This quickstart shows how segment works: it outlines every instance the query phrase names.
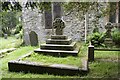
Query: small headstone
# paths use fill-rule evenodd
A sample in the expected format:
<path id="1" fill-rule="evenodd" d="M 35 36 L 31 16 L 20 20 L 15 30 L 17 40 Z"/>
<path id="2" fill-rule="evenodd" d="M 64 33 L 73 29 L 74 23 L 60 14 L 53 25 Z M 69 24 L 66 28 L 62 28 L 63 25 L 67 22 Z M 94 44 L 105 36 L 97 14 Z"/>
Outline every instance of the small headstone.
<path id="1" fill-rule="evenodd" d="M 30 37 L 30 42 L 31 46 L 37 46 L 38 44 L 38 38 L 37 34 L 33 31 L 31 31 L 29 35 Z"/>
<path id="2" fill-rule="evenodd" d="M 4 34 L 4 39 L 7 39 L 8 35 L 6 34 Z"/>
<path id="3" fill-rule="evenodd" d="M 62 20 L 61 18 L 56 18 L 54 22 L 53 21 L 53 26 L 56 30 L 56 35 L 63 35 L 63 28 L 65 28 L 65 24 Z"/>

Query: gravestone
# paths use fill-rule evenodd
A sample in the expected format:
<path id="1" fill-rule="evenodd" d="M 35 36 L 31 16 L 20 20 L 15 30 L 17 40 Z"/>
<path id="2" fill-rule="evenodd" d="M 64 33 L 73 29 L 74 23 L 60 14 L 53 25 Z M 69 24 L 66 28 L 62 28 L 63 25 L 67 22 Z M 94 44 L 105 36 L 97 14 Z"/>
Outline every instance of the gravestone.
<path id="1" fill-rule="evenodd" d="M 60 18 L 56 18 L 54 22 L 53 21 L 53 26 L 56 30 L 56 35 L 63 35 L 63 29 L 65 28 L 65 24 Z"/>
<path id="2" fill-rule="evenodd" d="M 110 22 L 109 22 L 105 25 L 106 33 L 106 38 L 104 43 L 108 46 L 109 46 L 109 47 L 113 45 L 112 37 L 111 34 L 111 30 L 113 27 L 112 23 Z"/>
<path id="3" fill-rule="evenodd" d="M 79 50 L 74 49 L 76 48 L 76 42 L 72 42 L 72 39 L 67 37 L 66 35 L 63 35 L 63 29 L 65 28 L 65 24 L 62 20 L 61 18 L 56 18 L 53 23 L 53 28 L 57 29 L 56 30 L 56 35 L 51 35 L 50 39 L 47 39 L 46 42 L 47 43 L 41 44 L 39 49 L 34 50 L 34 52 L 37 52 L 41 54 L 42 52 L 42 54 L 46 54 L 56 56 L 66 56 L 70 55 L 73 56 L 77 56 Z"/>
<path id="4" fill-rule="evenodd" d="M 4 34 L 4 39 L 7 39 L 8 35 L 6 34 Z"/>
<path id="5" fill-rule="evenodd" d="M 111 29 L 113 28 L 112 23 L 108 22 L 105 26 L 106 32 L 106 36 L 107 38 L 111 38 Z"/>
<path id="6" fill-rule="evenodd" d="M 30 39 L 30 42 L 31 46 L 37 46 L 38 44 L 38 38 L 37 34 L 33 31 L 31 31 L 29 35 Z"/>

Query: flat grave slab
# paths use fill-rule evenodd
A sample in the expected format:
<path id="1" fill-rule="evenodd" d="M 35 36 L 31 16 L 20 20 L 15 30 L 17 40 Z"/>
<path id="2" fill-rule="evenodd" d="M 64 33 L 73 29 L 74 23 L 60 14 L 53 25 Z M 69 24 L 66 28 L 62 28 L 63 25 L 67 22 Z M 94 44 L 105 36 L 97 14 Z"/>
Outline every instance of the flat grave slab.
<path id="1" fill-rule="evenodd" d="M 75 75 L 84 74 L 88 72 L 88 70 L 81 70 L 83 69 L 75 66 L 71 66 L 62 64 L 55 64 L 47 65 L 43 63 L 30 62 L 26 61 L 19 61 L 15 60 L 17 61 L 9 61 L 8 64 L 9 71 L 16 72 L 21 72 L 22 71 L 26 73 L 30 72 L 31 73 L 37 73 L 41 74 L 45 73 L 57 75 Z"/>
<path id="2" fill-rule="evenodd" d="M 72 57 L 64 57 L 66 58 L 59 57 L 59 60 L 58 57 L 46 56 L 37 54 L 37 53 L 30 52 L 26 54 L 15 60 L 9 61 L 8 63 L 8 67 L 9 71 L 14 72 L 19 72 L 30 73 L 45 74 L 43 73 L 58 75 L 83 75 L 87 73 L 88 73 L 89 69 L 88 68 L 88 63 L 87 59 L 83 61 L 81 61 L 81 59 L 74 57 L 70 56 Z M 36 59 L 36 55 L 37 57 L 39 59 Z M 65 63 L 64 60 L 67 60 Z M 48 61 L 48 57 L 49 59 L 50 61 Z M 68 62 L 70 61 L 72 60 L 72 62 Z M 52 59 L 54 60 L 51 61 L 51 59 Z M 62 59 L 62 64 L 61 62 Z"/>

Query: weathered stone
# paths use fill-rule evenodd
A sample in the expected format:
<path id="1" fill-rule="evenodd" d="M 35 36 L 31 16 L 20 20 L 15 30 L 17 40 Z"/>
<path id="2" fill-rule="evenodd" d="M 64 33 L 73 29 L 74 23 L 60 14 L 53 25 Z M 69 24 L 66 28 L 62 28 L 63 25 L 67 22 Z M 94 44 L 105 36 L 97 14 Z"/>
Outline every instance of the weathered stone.
<path id="1" fill-rule="evenodd" d="M 46 42 L 46 44 L 56 44 L 63 45 L 67 45 L 71 44 L 72 40 L 72 39 L 60 40 L 47 39 Z"/>
<path id="2" fill-rule="evenodd" d="M 51 38 L 52 39 L 64 40 L 67 39 L 67 36 L 63 35 L 52 35 Z"/>
<path id="3" fill-rule="evenodd" d="M 57 30 L 55 31 L 56 35 L 63 35 L 63 28 L 65 28 L 65 24 L 62 20 L 61 18 L 56 18 L 54 22 L 53 23 L 53 27 Z"/>
<path id="4" fill-rule="evenodd" d="M 78 50 L 70 51 L 58 50 L 49 50 L 39 49 L 35 49 L 34 52 L 38 52 L 37 53 L 46 55 L 59 56 L 63 57 L 70 56 L 77 56 L 78 54 Z"/>
<path id="5" fill-rule="evenodd" d="M 113 27 L 112 23 L 108 22 L 105 26 L 106 32 L 106 36 L 107 38 L 111 38 L 111 30 Z"/>
<path id="6" fill-rule="evenodd" d="M 15 48 L 9 48 L 11 49 L 6 49 L 0 50 L 0 55 L 3 55 L 1 54 L 11 52 L 17 49 Z"/>
<path id="7" fill-rule="evenodd" d="M 88 61 L 94 61 L 94 46 L 90 45 L 88 47 Z"/>
<path id="8" fill-rule="evenodd" d="M 4 34 L 4 39 L 7 39 L 8 35 L 6 34 Z"/>
<path id="9" fill-rule="evenodd" d="M 43 12 L 45 13 L 45 29 L 52 29 L 52 15 L 51 11 L 47 11 Z"/>
<path id="10" fill-rule="evenodd" d="M 37 33 L 39 37 L 38 39 L 43 42 L 44 41 L 46 40 L 46 36 L 48 36 L 52 34 L 51 31 L 49 34 L 45 34 L 47 33 L 49 29 L 45 29 L 45 21 L 44 14 L 42 14 L 40 10 L 36 9 L 30 10 L 32 9 L 28 9 L 24 7 L 23 8 L 22 14 L 23 20 L 23 28 L 25 32 L 24 33 L 24 38 L 25 38 L 24 40 L 25 44 L 30 44 L 29 39 L 27 35 L 30 35 L 25 33 L 30 33 L 28 32 L 33 30 Z M 54 13 L 58 13 L 54 11 L 57 10 L 58 12 L 59 10 L 58 15 L 62 13 L 63 12 L 62 17 L 62 18 L 65 22 L 66 27 L 64 28 L 63 33 L 64 34 L 70 37 L 71 39 L 72 37 L 72 40 L 76 41 L 83 40 L 85 36 L 80 36 L 84 33 L 82 33 L 84 30 L 85 25 L 85 21 L 84 18 L 79 18 L 78 20 L 75 14 L 74 16 L 74 12 L 72 12 L 69 14 L 62 9 L 63 11 L 60 11 L 60 9 L 54 9 L 53 17 L 54 17 Z M 95 11 L 93 11 L 93 10 L 89 12 L 89 17 L 88 28 L 91 28 L 88 31 L 90 32 L 87 34 L 91 34 L 93 30 L 93 25 L 94 27 L 93 21 L 95 17 L 94 14 L 96 14 Z M 99 30 L 100 32 L 104 32 L 105 30 L 105 28 L 106 18 L 104 17 L 99 19 L 99 23 L 102 28 L 98 27 L 100 28 Z M 75 31 L 79 30 L 80 30 L 79 34 L 74 33 Z M 82 11 L 81 13 L 78 14 L 81 14 L 83 17 L 82 13 L 83 15 Z M 37 24 L 32 24 L 35 23 Z M 60 4 L 59 2 L 58 4 Z M 62 8 L 62 6 L 60 7 Z M 61 18 L 60 16 L 59 18 Z"/>
<path id="11" fill-rule="evenodd" d="M 45 49 L 48 50 L 46 49 L 51 50 L 68 50 L 73 51 L 75 49 L 76 43 L 77 42 L 73 42 L 69 45 L 59 45 L 55 44 L 57 45 L 51 44 L 41 44 L 40 47 L 41 49 Z"/>
<path id="12" fill-rule="evenodd" d="M 82 70 L 81 68 L 74 66 L 59 64 L 53 64 L 49 65 L 51 64 L 38 63 L 34 62 L 22 61 L 9 61 L 8 64 L 9 71 L 16 72 L 21 72 L 22 71 L 26 73 L 29 72 L 33 73 L 37 73 L 41 74 L 45 73 L 57 75 L 77 75 L 81 74 L 82 76 L 82 74 L 87 72 L 87 70 Z"/>
<path id="13" fill-rule="evenodd" d="M 38 38 L 37 34 L 33 31 L 31 31 L 29 35 L 30 36 L 30 40 L 31 46 L 37 46 L 38 44 Z"/>
<path id="14" fill-rule="evenodd" d="M 110 46 L 108 47 L 112 47 L 114 44 L 113 40 L 110 38 L 105 38 L 105 42 L 104 40 L 105 45 Z"/>
<path id="15" fill-rule="evenodd" d="M 106 38 L 104 42 L 106 44 L 104 45 L 111 46 L 114 44 L 112 40 L 111 31 L 111 30 L 113 27 L 112 23 L 108 22 L 105 26 L 106 32 Z"/>
<path id="16" fill-rule="evenodd" d="M 25 29 L 23 38 L 25 45 L 30 45 L 30 39 L 28 31 L 27 32 Z"/>
<path id="17" fill-rule="evenodd" d="M 61 18 L 61 3 L 57 2 L 53 2 L 52 7 L 53 9 L 52 13 L 53 11 L 53 19 L 60 18 Z"/>

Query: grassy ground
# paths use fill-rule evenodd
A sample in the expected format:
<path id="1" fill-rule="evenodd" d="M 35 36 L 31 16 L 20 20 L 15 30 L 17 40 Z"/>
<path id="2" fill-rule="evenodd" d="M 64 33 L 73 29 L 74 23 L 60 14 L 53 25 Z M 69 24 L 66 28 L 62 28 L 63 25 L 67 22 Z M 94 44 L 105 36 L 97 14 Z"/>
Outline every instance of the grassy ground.
<path id="1" fill-rule="evenodd" d="M 35 53 L 34 53 L 29 57 L 27 57 L 22 60 L 29 61 L 38 62 L 42 62 L 50 65 L 51 64 L 55 63 L 58 64 L 64 64 L 76 66 L 81 67 L 82 66 L 81 62 L 80 57 L 76 57 L 70 56 L 62 58 L 64 57 L 55 57 L 49 56 L 45 56 L 41 54 Z"/>
<path id="2" fill-rule="evenodd" d="M 0 37 L 0 50 L 3 49 L 8 48 L 19 47 L 21 45 L 22 41 L 21 39 L 17 39 L 14 37 L 8 37 L 8 39 L 4 39 L 3 37 Z"/>
<path id="3" fill-rule="evenodd" d="M 90 72 L 87 74 L 83 76 L 79 75 L 80 76 L 62 76 L 48 75 L 47 73 L 45 74 L 35 74 L 27 73 L 19 72 L 21 73 L 13 72 L 9 72 L 8 69 L 8 61 L 13 60 L 14 60 L 27 53 L 34 50 L 37 47 L 25 46 L 26 47 L 21 47 L 16 50 L 12 52 L 8 55 L 3 58 L 0 59 L 0 75 L 2 71 L 2 78 L 106 78 L 106 77 L 108 78 L 113 77 L 111 78 L 118 77 L 118 64 L 117 59 L 118 61 L 118 54 L 120 54 L 116 51 L 95 51 L 95 60 L 94 62 L 90 62 L 89 64 Z M 86 46 L 82 46 L 79 54 L 79 57 L 73 58 L 71 59 L 76 61 L 80 59 L 82 58 L 80 57 L 85 57 L 87 52 L 87 48 Z M 56 59 L 54 60 L 59 60 L 60 63 L 64 61 L 64 59 L 60 58 L 61 59 L 53 57 L 52 57 L 49 58 L 45 56 L 41 56 L 41 59 L 40 60 L 43 60 L 44 62 L 44 59 L 48 61 L 51 61 L 51 58 Z M 8 40 L 6 41 L 7 45 L 8 43 L 12 44 L 9 41 L 11 40 Z M 6 48 L 6 45 L 5 47 L 1 47 L 0 45 L 0 49 Z M 68 60 L 71 64 L 73 62 L 69 60 Z M 69 57 L 65 59 L 66 60 L 72 57 Z M 33 55 L 37 58 L 37 54 L 35 55 Z M 15 38 L 11 39 L 12 40 L 15 40 L 13 39 Z M 81 45 L 80 43 L 79 45 Z M 36 60 L 38 59 L 36 59 L 34 59 Z M 5 45 L 5 42 L 4 43 Z M 39 58 L 38 60 L 39 61 Z"/>

